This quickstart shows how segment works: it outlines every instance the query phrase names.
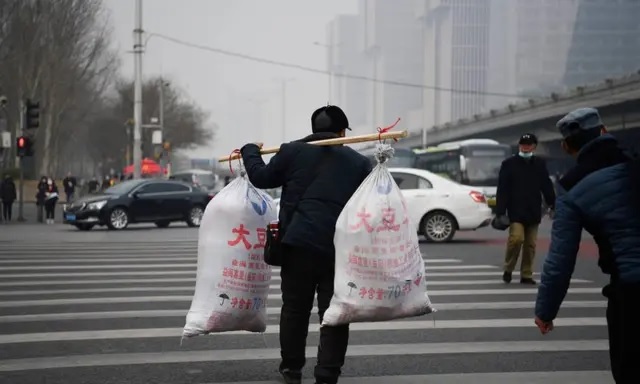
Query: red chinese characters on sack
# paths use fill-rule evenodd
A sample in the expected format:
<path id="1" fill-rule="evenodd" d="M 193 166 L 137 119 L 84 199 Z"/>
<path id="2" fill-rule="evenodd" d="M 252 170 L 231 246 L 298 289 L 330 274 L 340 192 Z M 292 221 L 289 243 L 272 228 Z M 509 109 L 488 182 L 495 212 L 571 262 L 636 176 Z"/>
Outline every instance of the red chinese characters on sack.
<path id="1" fill-rule="evenodd" d="M 259 228 L 256 230 L 257 236 L 257 238 L 258 242 L 252 247 L 255 249 L 264 249 L 266 244 L 266 236 L 267 238 L 266 228 Z"/>
<path id="2" fill-rule="evenodd" d="M 367 232 L 371 233 L 375 231 L 378 232 L 388 231 L 395 232 L 399 231 L 401 224 L 396 222 L 396 210 L 392 208 L 383 208 L 382 213 L 382 222 L 376 229 L 370 222 L 372 214 L 366 211 L 364 207 L 356 214 L 358 220 L 356 224 L 350 226 L 352 230 L 358 230 L 364 227 Z M 406 216 L 402 224 L 408 223 L 408 219 Z"/>
<path id="3" fill-rule="evenodd" d="M 398 232 L 400 228 L 400 224 L 396 224 L 396 216 L 395 209 L 391 208 L 384 208 L 382 212 L 382 221 L 381 225 L 377 228 L 377 232 L 388 231 Z"/>
<path id="4" fill-rule="evenodd" d="M 245 228 L 243 224 L 240 224 L 239 227 L 232 229 L 232 233 L 238 236 L 233 240 L 228 241 L 228 246 L 236 246 L 242 242 L 244 246 L 247 250 L 251 249 L 252 245 L 248 240 L 246 236 L 250 235 L 250 231 Z"/>
<path id="5" fill-rule="evenodd" d="M 361 299 L 366 300 L 371 300 L 398 299 L 401 297 L 409 295 L 412 289 L 411 284 L 413 280 L 409 280 L 403 284 L 394 285 L 390 286 L 386 289 L 369 287 L 361 287 L 358 293 Z"/>
<path id="6" fill-rule="evenodd" d="M 351 228 L 353 230 L 357 230 L 363 227 L 363 225 L 366 230 L 366 231 L 370 233 L 374 231 L 374 227 L 369 223 L 369 219 L 370 219 L 372 215 L 366 211 L 367 210 L 363 207 L 361 211 L 357 213 L 357 217 L 359 220 L 356 224 L 352 225 Z"/>
<path id="7" fill-rule="evenodd" d="M 234 247 L 242 245 L 246 250 L 255 249 L 261 249 L 265 248 L 267 235 L 266 228 L 256 228 L 256 238 L 257 242 L 253 245 L 249 239 L 249 237 L 251 234 L 250 230 L 245 227 L 244 224 L 241 224 L 237 227 L 232 229 L 232 234 L 235 235 L 235 238 L 227 241 L 228 245 Z"/>

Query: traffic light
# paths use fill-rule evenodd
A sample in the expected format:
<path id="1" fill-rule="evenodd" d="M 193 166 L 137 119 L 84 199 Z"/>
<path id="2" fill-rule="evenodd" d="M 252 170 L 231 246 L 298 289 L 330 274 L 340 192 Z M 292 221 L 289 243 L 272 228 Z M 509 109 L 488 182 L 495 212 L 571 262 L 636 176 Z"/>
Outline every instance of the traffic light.
<path id="1" fill-rule="evenodd" d="M 39 103 L 37 102 L 32 102 L 29 98 L 26 101 L 26 112 L 25 114 L 26 128 L 29 129 L 39 128 L 39 116 L 40 118 Z"/>
<path id="2" fill-rule="evenodd" d="M 26 157 L 33 156 L 33 141 L 27 136 L 21 136 L 16 139 L 17 156 L 20 157 Z"/>

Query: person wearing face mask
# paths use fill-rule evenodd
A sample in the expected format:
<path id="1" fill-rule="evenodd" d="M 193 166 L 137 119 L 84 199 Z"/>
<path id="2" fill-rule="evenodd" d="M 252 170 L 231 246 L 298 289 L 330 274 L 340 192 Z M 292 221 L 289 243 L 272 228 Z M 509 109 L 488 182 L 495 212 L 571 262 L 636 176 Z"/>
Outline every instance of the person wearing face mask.
<path id="1" fill-rule="evenodd" d="M 522 256 L 520 274 L 520 283 L 533 285 L 537 284 L 533 277 L 533 263 L 535 255 L 538 228 L 542 217 L 542 196 L 552 212 L 555 202 L 555 192 L 544 160 L 534 155 L 538 142 L 535 134 L 523 134 L 519 141 L 518 155 L 513 156 L 503 161 L 500 169 L 496 199 L 496 214 L 498 218 L 508 217 L 509 225 L 509 232 L 505 257 L 503 279 L 504 283 L 511 283 L 512 275 L 522 250 Z"/>
<path id="2" fill-rule="evenodd" d="M 47 184 L 45 188 L 45 196 L 44 205 L 46 217 L 46 224 L 54 224 L 55 214 L 55 210 L 56 204 L 59 198 L 58 189 L 55 183 L 51 178 L 47 178 Z"/>
<path id="3" fill-rule="evenodd" d="M 553 330 L 553 322 L 567 293 L 575 266 L 583 229 L 590 233 L 598 247 L 599 255 L 598 263 L 603 273 L 609 275 L 609 284 L 604 287 L 602 293 L 608 300 L 606 315 L 608 329 L 610 364 L 615 382 L 619 384 L 640 383 L 640 371 L 637 367 L 638 357 L 637 349 L 640 342 L 640 312 L 637 308 L 640 298 L 640 155 L 623 149 L 612 135 L 608 134 L 597 110 L 593 108 L 580 108 L 569 113 L 556 124 L 562 136 L 562 148 L 576 160 L 576 164 L 560 179 L 556 212 L 551 234 L 551 243 L 543 267 L 535 308 L 535 323 L 543 335 Z"/>

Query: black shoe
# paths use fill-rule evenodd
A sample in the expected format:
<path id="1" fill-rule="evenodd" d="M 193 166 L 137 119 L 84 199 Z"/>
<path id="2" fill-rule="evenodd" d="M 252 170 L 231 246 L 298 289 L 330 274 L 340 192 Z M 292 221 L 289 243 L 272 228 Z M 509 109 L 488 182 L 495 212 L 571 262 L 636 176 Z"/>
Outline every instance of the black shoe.
<path id="1" fill-rule="evenodd" d="M 531 285 L 535 285 L 537 284 L 535 280 L 532 278 L 521 278 L 520 283 L 523 284 Z"/>
<path id="2" fill-rule="evenodd" d="M 285 384 L 302 384 L 302 375 L 301 371 L 299 371 L 288 369 L 284 368 L 286 369 L 280 369 L 279 371 L 283 378 Z"/>
<path id="3" fill-rule="evenodd" d="M 505 271 L 502 278 L 505 283 L 510 283 L 512 280 L 512 273 L 510 272 Z"/>

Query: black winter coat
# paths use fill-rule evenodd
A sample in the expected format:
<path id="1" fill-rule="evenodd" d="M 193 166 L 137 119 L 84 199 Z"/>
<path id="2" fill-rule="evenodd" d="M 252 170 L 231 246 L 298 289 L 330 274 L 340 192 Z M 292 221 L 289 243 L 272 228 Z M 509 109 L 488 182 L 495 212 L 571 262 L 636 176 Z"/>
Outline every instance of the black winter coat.
<path id="1" fill-rule="evenodd" d="M 0 182 L 0 200 L 7 203 L 13 203 L 17 199 L 17 195 L 15 183 L 12 179 L 8 178 Z"/>
<path id="2" fill-rule="evenodd" d="M 536 156 L 526 159 L 515 155 L 503 161 L 500 171 L 496 199 L 496 215 L 502 215 L 507 214 L 511 222 L 517 222 L 525 225 L 540 224 L 542 215 L 542 196 L 548 206 L 553 209 L 555 202 L 555 191 L 544 160 Z"/>
<path id="3" fill-rule="evenodd" d="M 249 143 L 240 149 L 249 180 L 257 188 L 266 189 L 282 187 L 279 218 L 281 227 L 284 231 L 283 244 L 313 250 L 320 253 L 334 255 L 335 251 L 333 243 L 337 219 L 345 205 L 372 169 L 370 161 L 351 148 L 343 146 L 321 147 L 306 143 L 313 141 L 338 137 L 334 134 L 321 133 L 308 136 L 299 141 L 283 144 L 278 152 L 268 164 L 264 163 L 258 146 Z M 313 177 L 314 169 L 318 164 L 322 164 L 317 171 L 317 177 Z"/>

